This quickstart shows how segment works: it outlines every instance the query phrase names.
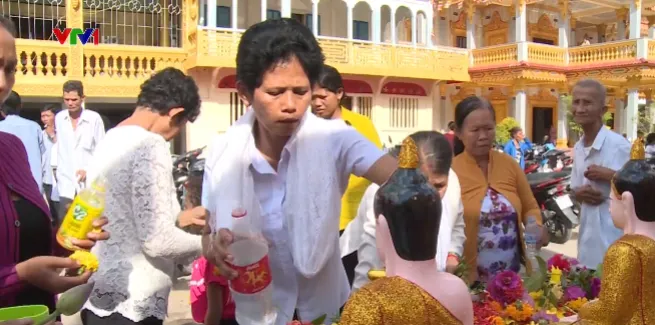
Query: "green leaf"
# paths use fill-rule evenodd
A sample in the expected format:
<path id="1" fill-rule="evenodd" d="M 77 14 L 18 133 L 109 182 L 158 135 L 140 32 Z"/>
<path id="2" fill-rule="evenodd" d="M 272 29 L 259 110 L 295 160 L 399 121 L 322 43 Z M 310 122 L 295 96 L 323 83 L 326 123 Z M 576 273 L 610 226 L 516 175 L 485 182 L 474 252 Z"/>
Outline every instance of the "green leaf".
<path id="1" fill-rule="evenodd" d="M 595 277 L 602 278 L 603 270 L 603 265 L 602 263 L 598 265 L 596 270 L 594 274 Z"/>
<path id="2" fill-rule="evenodd" d="M 548 271 L 547 268 L 547 262 L 540 256 L 536 256 L 536 259 L 538 263 L 540 273 L 545 277 L 546 276 Z"/>
<path id="3" fill-rule="evenodd" d="M 327 317 L 327 315 L 325 314 L 323 315 L 311 322 L 312 325 L 323 325 Z"/>
<path id="4" fill-rule="evenodd" d="M 528 292 L 534 292 L 539 291 L 542 287 L 546 280 L 546 276 L 541 274 L 536 273 L 525 281 L 524 284 Z"/>

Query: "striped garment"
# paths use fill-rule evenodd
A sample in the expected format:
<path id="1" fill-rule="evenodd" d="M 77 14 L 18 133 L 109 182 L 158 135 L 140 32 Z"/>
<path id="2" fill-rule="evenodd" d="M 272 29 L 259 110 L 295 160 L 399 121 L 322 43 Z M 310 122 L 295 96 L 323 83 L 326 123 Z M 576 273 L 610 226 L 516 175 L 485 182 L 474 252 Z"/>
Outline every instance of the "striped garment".
<path id="1" fill-rule="evenodd" d="M 0 237 L 0 307 L 11 306 L 17 293 L 21 290 L 22 284 L 17 275 L 15 267 L 19 260 L 19 229 L 20 223 L 11 198 L 12 192 L 31 202 L 51 218 L 49 209 L 30 170 L 27 153 L 20 139 L 11 134 L 0 131 Z"/>

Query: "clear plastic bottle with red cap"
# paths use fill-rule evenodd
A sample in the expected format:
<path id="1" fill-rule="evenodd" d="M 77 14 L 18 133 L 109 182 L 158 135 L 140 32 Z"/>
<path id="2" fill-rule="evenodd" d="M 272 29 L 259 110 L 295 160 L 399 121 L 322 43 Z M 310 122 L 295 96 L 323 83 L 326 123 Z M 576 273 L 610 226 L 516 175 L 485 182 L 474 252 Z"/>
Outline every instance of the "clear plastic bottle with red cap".
<path id="1" fill-rule="evenodd" d="M 228 250 L 233 257 L 231 264 L 232 268 L 238 272 L 238 276 L 229 283 L 232 296 L 235 302 L 236 310 L 236 320 L 239 324 L 262 325 L 274 324 L 277 317 L 277 312 L 273 303 L 272 292 L 272 278 L 268 256 L 269 249 L 267 241 L 264 237 L 257 223 L 252 220 L 245 209 L 239 208 L 233 210 L 232 231 L 234 239 Z"/>

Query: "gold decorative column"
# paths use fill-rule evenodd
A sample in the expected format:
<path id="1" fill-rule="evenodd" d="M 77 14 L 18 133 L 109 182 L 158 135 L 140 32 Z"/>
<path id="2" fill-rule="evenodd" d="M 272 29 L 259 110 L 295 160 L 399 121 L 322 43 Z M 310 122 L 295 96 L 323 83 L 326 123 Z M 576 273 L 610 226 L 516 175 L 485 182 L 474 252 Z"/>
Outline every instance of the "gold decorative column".
<path id="1" fill-rule="evenodd" d="M 187 60 L 185 62 L 185 68 L 188 69 L 191 67 L 195 66 L 196 60 L 198 56 L 198 25 L 199 8 L 197 0 L 183 0 L 182 9 L 182 29 L 181 33 L 182 37 L 182 45 L 188 54 Z"/>
<path id="2" fill-rule="evenodd" d="M 170 22 L 169 15 L 170 15 L 168 6 L 170 0 L 160 0 L 161 5 L 162 9 L 160 19 L 160 24 L 159 28 L 160 30 L 160 34 L 159 46 L 164 47 L 170 47 L 170 35 L 169 30 Z"/>
<path id="3" fill-rule="evenodd" d="M 81 42 L 77 42 L 76 46 L 67 45 L 69 48 L 69 52 L 67 58 L 66 68 L 69 79 L 83 80 L 85 64 L 84 63 L 84 59 L 83 46 Z M 78 28 L 83 29 L 83 0 L 66 0 L 66 28 Z"/>

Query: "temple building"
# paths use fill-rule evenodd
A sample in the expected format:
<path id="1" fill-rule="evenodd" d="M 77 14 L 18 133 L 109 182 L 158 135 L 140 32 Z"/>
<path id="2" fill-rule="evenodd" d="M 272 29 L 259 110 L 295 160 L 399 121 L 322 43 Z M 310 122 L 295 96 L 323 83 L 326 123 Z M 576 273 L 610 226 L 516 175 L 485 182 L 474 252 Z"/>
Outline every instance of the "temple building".
<path id="1" fill-rule="evenodd" d="M 407 135 L 419 129 L 444 129 L 449 121 L 454 119 L 454 107 L 461 99 L 473 94 L 487 97 L 494 105 L 498 121 L 510 116 L 516 119 L 531 139 L 539 140 L 553 128 L 557 130 L 558 145 L 564 145 L 571 140 L 567 119 L 567 101 L 572 85 L 581 78 L 596 78 L 609 87 L 608 105 L 613 116 L 608 122 L 613 129 L 630 137 L 636 136 L 639 105 L 650 103 L 655 72 L 649 58 L 655 58 L 655 0 L 584 0 L 574 1 L 486 0 L 219 0 L 37 0 L 33 1 L 1 0 L 3 13 L 17 23 L 19 64 L 15 89 L 24 98 L 26 114 L 38 120 L 38 109 L 46 103 L 61 102 L 61 86 L 68 79 L 78 79 L 84 82 L 88 106 L 116 122 L 131 113 L 141 83 L 153 72 L 169 66 L 183 69 L 197 80 L 203 102 L 202 113 L 196 122 L 189 125 L 172 147 L 177 152 L 206 145 L 213 134 L 224 132 L 246 109 L 235 91 L 235 57 L 240 36 L 246 28 L 262 20 L 291 17 L 307 25 L 319 39 L 328 63 L 342 72 L 347 96 L 343 105 L 373 119 L 384 144 L 398 143 Z M 57 29 L 71 28 L 73 32 L 97 28 L 100 40 L 74 44 L 69 39 L 61 40 Z"/>

